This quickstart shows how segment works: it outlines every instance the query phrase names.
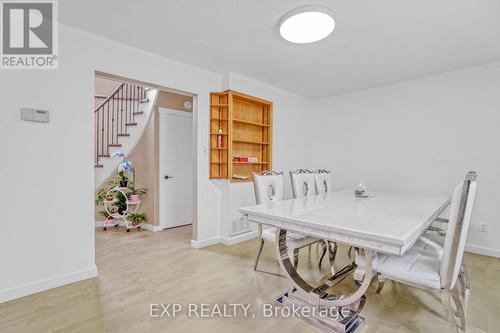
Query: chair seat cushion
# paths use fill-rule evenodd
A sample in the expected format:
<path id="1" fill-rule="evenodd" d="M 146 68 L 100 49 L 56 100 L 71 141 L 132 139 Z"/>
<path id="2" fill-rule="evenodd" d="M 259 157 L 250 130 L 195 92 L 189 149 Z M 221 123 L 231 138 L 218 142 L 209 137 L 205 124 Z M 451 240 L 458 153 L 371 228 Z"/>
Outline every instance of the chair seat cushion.
<path id="1" fill-rule="evenodd" d="M 403 257 L 381 254 L 377 255 L 373 265 L 375 271 L 383 275 L 388 279 L 410 284 L 417 286 L 421 286 L 434 289 L 440 289 L 441 287 L 440 270 L 441 260 L 435 257 L 423 254 L 416 250 L 410 249 Z"/>
<path id="2" fill-rule="evenodd" d="M 318 241 L 319 239 L 303 235 L 297 233 L 293 233 L 287 232 L 287 244 L 289 248 L 300 248 L 314 243 Z M 276 236 L 277 228 L 269 228 L 262 231 L 262 238 L 266 241 L 272 243 L 276 243 Z"/>
<path id="3" fill-rule="evenodd" d="M 416 243 L 412 248 L 412 250 L 416 251 L 425 255 L 441 259 L 443 256 L 443 240 L 439 237 L 434 237 L 425 235 L 420 237 Z"/>

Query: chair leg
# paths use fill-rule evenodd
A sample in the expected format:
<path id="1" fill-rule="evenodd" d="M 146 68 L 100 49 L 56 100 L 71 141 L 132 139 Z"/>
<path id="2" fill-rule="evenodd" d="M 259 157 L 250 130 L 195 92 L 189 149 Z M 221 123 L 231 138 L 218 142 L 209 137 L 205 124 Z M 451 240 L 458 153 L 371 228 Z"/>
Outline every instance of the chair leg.
<path id="1" fill-rule="evenodd" d="M 329 253 L 329 257 L 330 267 L 332 275 L 336 274 L 335 273 L 335 267 L 334 265 L 337 252 L 337 244 L 334 242 L 327 241 L 327 244 Z"/>
<path id="2" fill-rule="evenodd" d="M 442 290 L 442 303 L 445 314 L 450 325 L 457 333 L 459 332 L 459 328 L 456 322 L 454 312 L 451 306 L 451 299 L 452 297 L 450 291 L 446 290 Z"/>
<path id="3" fill-rule="evenodd" d="M 465 279 L 463 274 L 459 273 L 456 284 L 456 288 L 460 289 L 459 290 L 459 295 L 463 298 L 461 299 L 465 299 L 466 293 L 466 284 Z"/>
<path id="4" fill-rule="evenodd" d="M 262 238 L 260 238 L 260 246 L 258 248 L 257 255 L 254 266 L 254 271 L 258 270 L 257 269 L 258 262 L 262 251 L 263 249 L 264 243 L 264 239 Z"/>
<path id="5" fill-rule="evenodd" d="M 326 253 L 327 249 L 327 247 L 324 241 L 323 240 L 319 241 L 321 242 L 322 248 L 322 252 L 319 260 L 319 264 L 318 265 L 319 269 L 321 269 L 322 261 Z M 318 241 L 318 245 L 319 247 L 319 243 Z"/>
<path id="6" fill-rule="evenodd" d="M 465 265 L 462 262 L 461 268 L 461 272 L 464 278 L 465 286 L 466 289 L 469 290 L 470 290 L 470 277 L 467 269 Z"/>
<path id="7" fill-rule="evenodd" d="M 465 313 L 461 297 L 456 287 L 451 291 L 451 293 L 452 297 L 456 306 L 457 310 L 455 314 L 459 319 L 460 321 L 459 329 L 462 331 L 465 331 Z"/>
<path id="8" fill-rule="evenodd" d="M 378 279 L 378 283 L 376 293 L 379 294 L 382 290 L 385 284 L 386 279 L 379 274 L 377 276 Z"/>
<path id="9" fill-rule="evenodd" d="M 293 252 L 294 261 L 293 264 L 294 268 L 297 269 L 299 260 L 299 249 L 294 249 Z"/>

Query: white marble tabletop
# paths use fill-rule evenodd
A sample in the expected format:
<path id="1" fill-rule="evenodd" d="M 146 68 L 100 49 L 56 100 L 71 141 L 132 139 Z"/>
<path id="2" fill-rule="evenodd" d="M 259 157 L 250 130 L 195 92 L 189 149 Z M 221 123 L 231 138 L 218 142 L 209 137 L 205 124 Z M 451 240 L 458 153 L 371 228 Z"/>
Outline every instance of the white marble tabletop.
<path id="1" fill-rule="evenodd" d="M 272 203 L 245 207 L 239 209 L 247 220 L 316 237 L 396 255 L 402 255 L 415 243 L 418 238 L 432 222 L 449 204 L 449 196 L 441 195 L 430 195 L 408 194 L 385 192 L 375 192 L 367 198 L 355 198 L 353 191 L 338 191 L 304 198 L 285 200 Z"/>

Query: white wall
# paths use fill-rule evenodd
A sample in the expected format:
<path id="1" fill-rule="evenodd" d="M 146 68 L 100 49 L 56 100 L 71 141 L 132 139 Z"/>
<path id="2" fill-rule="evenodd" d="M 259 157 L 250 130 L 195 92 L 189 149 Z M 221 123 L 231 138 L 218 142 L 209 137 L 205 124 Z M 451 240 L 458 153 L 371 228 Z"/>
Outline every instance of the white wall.
<path id="1" fill-rule="evenodd" d="M 0 122 L 0 185 L 0 208 L 2 215 L 0 238 L 0 302 L 95 275 L 94 232 L 94 217 L 93 210 L 94 190 L 93 145 L 94 71 L 100 71 L 197 94 L 198 112 L 195 116 L 198 130 L 197 145 L 198 152 L 208 148 L 208 129 L 209 91 L 220 90 L 220 76 L 216 74 L 160 57 L 64 26 L 60 26 L 59 70 L 22 70 L 0 71 L 0 95 L 2 118 Z M 216 237 L 219 233 L 220 209 L 212 209 L 220 206 L 220 184 L 208 181 L 208 156 L 200 155 L 198 162 L 198 201 L 198 239 Z M 47 124 L 26 123 L 20 120 L 20 107 L 34 107 L 51 111 L 51 122 Z"/>
<path id="2" fill-rule="evenodd" d="M 324 168 L 333 170 L 337 189 L 353 189 L 357 182 L 364 181 L 372 191 L 378 189 L 428 193 L 449 193 L 470 169 L 478 172 L 478 189 L 471 227 L 468 238 L 468 250 L 500 257 L 500 190 L 500 129 L 500 62 L 488 65 L 410 81 L 316 101 L 309 111 L 311 121 L 309 126 L 311 156 L 314 168 Z M 489 233 L 479 233 L 479 221 L 489 222 Z"/>
<path id="3" fill-rule="evenodd" d="M 0 95 L 2 118 L 0 125 L 0 186 L 0 209 L 2 216 L 0 239 L 0 302 L 95 275 L 93 200 L 94 193 L 93 142 L 94 71 L 100 71 L 197 94 L 195 101 L 198 111 L 194 116 L 197 129 L 197 152 L 198 201 L 197 240 L 201 243 L 229 235 L 229 226 L 238 215 L 235 208 L 254 203 L 252 184 L 236 184 L 208 179 L 208 156 L 209 92 L 221 89 L 221 79 L 219 75 L 122 45 L 69 27 L 60 26 L 60 69 L 53 71 L 2 71 L 0 75 Z M 500 141 L 498 107 L 500 100 L 500 64 L 487 66 L 365 91 L 312 103 L 282 90 L 233 74 L 226 74 L 222 86 L 274 101 L 273 144 L 273 169 L 285 171 L 304 167 L 333 169 L 337 178 L 337 188 L 351 188 L 360 178 L 373 188 L 396 189 L 427 192 L 447 192 L 470 168 L 479 172 L 480 184 L 469 244 L 498 250 L 495 240 L 500 233 L 498 218 L 499 153 L 496 146 Z M 20 107 L 35 107 L 51 111 L 51 122 L 47 124 L 33 124 L 20 121 Z M 478 234 L 478 220 L 490 222 L 490 233 Z M 287 180 L 287 196 L 291 196 Z"/>
<path id="4" fill-rule="evenodd" d="M 222 79 L 222 89 L 230 89 L 268 100 L 273 102 L 273 145 L 272 153 L 274 170 L 284 172 L 285 198 L 292 198 L 291 188 L 288 171 L 299 168 L 308 168 L 309 162 L 308 139 L 306 133 L 306 128 L 307 119 L 305 111 L 308 104 L 307 100 L 282 90 L 233 73 L 226 73 Z M 253 183 L 231 183 L 224 179 L 221 183 L 223 187 L 222 194 L 222 218 L 221 233 L 222 237 L 227 237 L 231 234 L 233 221 L 240 220 L 241 214 L 236 210 L 240 207 L 255 204 Z"/>

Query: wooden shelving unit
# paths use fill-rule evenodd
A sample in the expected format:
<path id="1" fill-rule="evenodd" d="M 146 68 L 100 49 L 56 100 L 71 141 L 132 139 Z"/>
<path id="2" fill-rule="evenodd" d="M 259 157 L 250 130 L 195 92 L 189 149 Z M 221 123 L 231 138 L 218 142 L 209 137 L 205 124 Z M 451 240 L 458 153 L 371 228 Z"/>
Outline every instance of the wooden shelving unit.
<path id="1" fill-rule="evenodd" d="M 211 102 L 210 109 L 210 178 L 228 178 L 228 170 L 227 166 L 230 160 L 228 151 L 229 143 L 228 135 L 229 125 L 229 108 L 228 104 L 229 100 L 227 94 L 212 93 L 210 101 Z M 218 136 L 222 135 L 222 147 L 217 147 Z M 219 133 L 220 128 L 222 130 L 222 134 Z"/>
<path id="2" fill-rule="evenodd" d="M 228 179 L 232 182 L 245 182 L 252 181 L 252 173 L 272 170 L 272 102 L 230 90 L 219 93 L 211 93 L 210 99 L 211 103 L 210 108 L 210 178 Z M 236 156 L 257 158 L 257 162 L 246 162 L 233 160 Z M 222 146 L 217 146 L 218 135 L 222 135 Z M 234 178 L 234 176 L 246 177 L 244 179 Z M 218 133 L 221 128 L 222 133 Z"/>

